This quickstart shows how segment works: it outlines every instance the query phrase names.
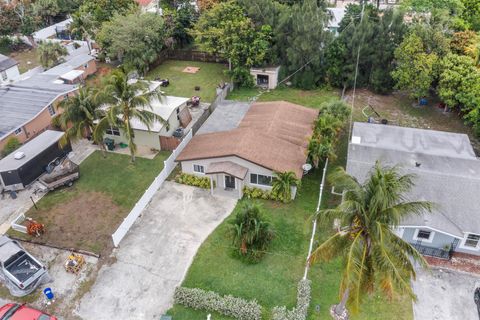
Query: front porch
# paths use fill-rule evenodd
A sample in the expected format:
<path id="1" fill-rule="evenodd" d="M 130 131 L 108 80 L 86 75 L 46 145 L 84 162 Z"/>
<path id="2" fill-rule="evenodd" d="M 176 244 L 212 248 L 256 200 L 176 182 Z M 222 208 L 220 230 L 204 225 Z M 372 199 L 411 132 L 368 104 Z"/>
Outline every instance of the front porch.
<path id="1" fill-rule="evenodd" d="M 229 161 L 224 161 L 220 162 L 214 162 L 209 165 L 205 173 L 210 178 L 211 194 L 224 197 L 228 197 L 237 199 L 241 199 L 243 195 L 244 180 L 247 174 L 248 169 L 233 162 Z"/>

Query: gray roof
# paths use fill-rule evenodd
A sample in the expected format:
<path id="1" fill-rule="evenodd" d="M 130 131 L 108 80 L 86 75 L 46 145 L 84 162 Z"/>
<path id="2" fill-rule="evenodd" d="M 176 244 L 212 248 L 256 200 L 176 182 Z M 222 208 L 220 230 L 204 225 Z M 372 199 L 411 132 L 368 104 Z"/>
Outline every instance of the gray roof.
<path id="1" fill-rule="evenodd" d="M 56 77 L 51 75 L 38 74 L 27 79 L 13 83 L 7 86 L 0 87 L 0 113 L 1 117 L 0 126 L 0 138 L 18 128 L 29 121 L 56 99 L 60 96 L 76 89 L 77 86 L 55 83 Z"/>
<path id="2" fill-rule="evenodd" d="M 415 175 L 415 185 L 408 195 L 409 200 L 426 200 L 435 203 L 436 207 L 433 213 L 410 217 L 401 224 L 405 226 L 425 226 L 463 238 L 463 232 L 471 232 L 480 234 L 480 166 L 480 161 L 476 157 L 466 135 L 428 130 L 417 129 L 361 123 L 355 123 L 352 136 L 361 138 L 352 138 L 348 151 L 347 172 L 353 175 L 361 182 L 365 181 L 374 164 L 378 160 L 384 165 L 400 165 L 402 173 L 410 173 Z"/>
<path id="3" fill-rule="evenodd" d="M 64 134 L 64 132 L 51 130 L 47 130 L 28 142 L 15 151 L 4 158 L 0 160 L 0 172 L 11 170 L 15 170 L 19 168 L 39 154 L 52 145 L 57 143 Z M 22 151 L 26 156 L 18 160 L 14 158 L 15 154 Z"/>
<path id="4" fill-rule="evenodd" d="M 18 62 L 15 60 L 11 58 L 4 55 L 0 54 L 0 72 L 3 71 L 4 71 L 14 66 L 18 65 Z"/>
<path id="5" fill-rule="evenodd" d="M 214 111 L 207 119 L 198 131 L 197 134 L 203 134 L 215 132 L 228 131 L 232 130 L 237 128 L 247 112 L 250 108 L 250 104 L 245 102 L 241 102 L 225 100 L 220 103 Z"/>
<path id="6" fill-rule="evenodd" d="M 82 66 L 92 60 L 94 60 L 94 57 L 93 57 L 88 54 L 81 54 L 74 56 L 69 60 L 48 70 L 47 70 L 42 74 L 61 76 L 65 74 Z"/>

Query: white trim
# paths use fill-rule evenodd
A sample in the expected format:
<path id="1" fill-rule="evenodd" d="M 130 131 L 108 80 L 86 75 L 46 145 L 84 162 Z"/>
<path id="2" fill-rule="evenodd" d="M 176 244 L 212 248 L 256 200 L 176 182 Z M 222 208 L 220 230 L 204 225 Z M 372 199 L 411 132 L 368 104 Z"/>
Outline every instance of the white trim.
<path id="1" fill-rule="evenodd" d="M 469 235 L 471 234 L 474 235 L 479 235 L 480 237 L 480 234 L 474 233 L 465 233 L 464 237 L 460 243 L 458 248 L 471 251 L 480 251 L 480 241 L 478 242 L 476 247 L 465 246 L 465 244 Z"/>
<path id="2" fill-rule="evenodd" d="M 393 230 L 396 235 L 400 238 L 403 238 L 404 233 L 405 229 L 404 227 L 398 227 Z"/>
<path id="3" fill-rule="evenodd" d="M 192 169 L 195 174 L 205 175 L 205 166 L 203 165 L 196 164 L 192 164 Z M 203 168 L 203 172 L 197 171 L 195 170 L 195 166 L 201 167 Z"/>
<path id="4" fill-rule="evenodd" d="M 433 231 L 441 233 L 461 240 L 462 239 L 463 239 L 462 237 L 437 229 L 427 226 L 411 226 L 405 225 L 407 226 L 400 225 L 402 226 L 398 226 L 398 228 L 405 228 L 418 229 L 416 228 L 425 229 L 429 229 Z"/>
<path id="5" fill-rule="evenodd" d="M 413 236 L 413 240 L 418 241 L 420 241 L 428 243 L 432 243 L 433 239 L 435 235 L 435 231 L 431 230 L 425 230 L 429 228 L 418 228 L 420 229 L 415 229 L 415 232 Z M 429 238 L 427 239 L 422 238 L 418 238 L 418 233 L 421 231 L 426 231 L 430 232 Z"/>

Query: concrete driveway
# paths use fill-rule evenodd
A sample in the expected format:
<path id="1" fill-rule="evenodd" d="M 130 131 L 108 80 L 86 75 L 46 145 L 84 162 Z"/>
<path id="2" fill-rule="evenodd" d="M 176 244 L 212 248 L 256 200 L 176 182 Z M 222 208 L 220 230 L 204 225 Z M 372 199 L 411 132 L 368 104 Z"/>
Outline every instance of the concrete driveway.
<path id="1" fill-rule="evenodd" d="M 209 191 L 169 182 L 165 182 L 152 201 L 113 254 L 116 258 L 116 262 L 109 266 L 103 266 L 93 287 L 82 299 L 76 312 L 83 319 L 150 319 L 159 319 L 162 314 L 171 307 L 174 288 L 180 285 L 200 245 L 206 238 L 233 210 L 237 200 L 226 198 L 215 198 L 210 195 Z"/>
<path id="2" fill-rule="evenodd" d="M 478 320 L 479 318 L 476 306 L 474 302 L 474 291 L 476 287 L 480 286 L 480 277 L 475 276 L 470 274 L 457 272 L 444 269 L 433 269 L 429 271 L 417 271 L 417 279 L 413 284 L 414 291 L 418 298 L 418 302 L 413 305 L 415 320 Z"/>

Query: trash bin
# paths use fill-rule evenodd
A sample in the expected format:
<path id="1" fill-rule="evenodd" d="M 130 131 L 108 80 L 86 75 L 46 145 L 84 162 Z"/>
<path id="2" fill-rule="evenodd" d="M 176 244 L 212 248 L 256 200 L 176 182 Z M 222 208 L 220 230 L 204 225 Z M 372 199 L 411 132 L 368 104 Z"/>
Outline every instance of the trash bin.
<path id="1" fill-rule="evenodd" d="M 106 138 L 105 137 L 104 142 L 107 147 L 107 149 L 111 151 L 115 149 L 115 147 L 114 140 L 110 138 Z"/>

